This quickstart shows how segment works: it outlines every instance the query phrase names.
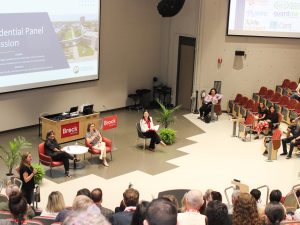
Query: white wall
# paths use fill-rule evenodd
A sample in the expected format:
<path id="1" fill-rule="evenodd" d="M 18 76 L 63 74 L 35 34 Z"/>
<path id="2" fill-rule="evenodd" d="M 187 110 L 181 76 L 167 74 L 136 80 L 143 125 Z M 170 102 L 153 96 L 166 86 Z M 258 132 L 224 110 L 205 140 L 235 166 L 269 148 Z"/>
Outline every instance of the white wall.
<path id="1" fill-rule="evenodd" d="M 80 105 L 86 102 L 95 103 L 95 110 L 103 110 L 127 106 L 127 95 L 139 88 L 152 88 L 152 77 L 159 72 L 160 60 L 160 27 L 161 19 L 156 8 L 157 1 L 141 0 L 102 0 L 101 18 L 100 59 L 100 80 L 98 81 L 67 85 L 12 93 L 2 94 L 0 96 L 1 113 L 0 126 L 0 131 L 2 131 L 32 125 L 38 123 L 39 113 L 46 112 L 54 113 L 68 110 L 69 106 Z"/>
<path id="2" fill-rule="evenodd" d="M 227 11 L 227 7 L 228 1 L 220 0 L 188 0 L 185 4 L 181 12 L 173 18 L 165 19 L 162 24 L 162 39 L 163 47 L 161 51 L 162 56 L 161 65 L 161 74 L 167 74 L 168 85 L 171 85 L 174 91 L 176 87 L 178 44 L 178 39 L 179 35 L 197 37 L 197 44 L 195 70 L 195 83 L 194 85 L 197 90 L 209 90 L 213 85 L 213 81 L 218 80 L 222 81 L 222 93 L 224 94 L 223 107 L 227 104 L 228 100 L 234 98 L 237 92 L 250 96 L 254 92 L 264 85 L 270 88 L 275 88 L 276 84 L 280 84 L 284 78 L 289 78 L 298 82 L 300 75 L 300 63 L 298 63 L 300 54 L 300 40 L 290 39 L 268 38 L 240 37 L 226 37 Z M 234 50 L 242 50 L 246 51 L 247 57 L 235 57 Z M 223 60 L 222 66 L 218 67 L 217 60 L 220 56 Z"/>

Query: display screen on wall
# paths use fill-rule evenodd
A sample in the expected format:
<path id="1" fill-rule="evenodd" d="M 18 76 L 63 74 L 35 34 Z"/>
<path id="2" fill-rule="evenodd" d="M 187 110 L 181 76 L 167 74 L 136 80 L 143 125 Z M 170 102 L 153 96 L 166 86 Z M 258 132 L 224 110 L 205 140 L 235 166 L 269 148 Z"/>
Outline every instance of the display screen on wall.
<path id="1" fill-rule="evenodd" d="M 300 38 L 300 0 L 229 0 L 229 11 L 228 18 L 227 35 L 250 36 L 281 37 Z"/>
<path id="2" fill-rule="evenodd" d="M 0 93 L 71 83 L 99 79 L 99 56 L 100 0 L 9 0 L 2 4 L 0 8 Z"/>

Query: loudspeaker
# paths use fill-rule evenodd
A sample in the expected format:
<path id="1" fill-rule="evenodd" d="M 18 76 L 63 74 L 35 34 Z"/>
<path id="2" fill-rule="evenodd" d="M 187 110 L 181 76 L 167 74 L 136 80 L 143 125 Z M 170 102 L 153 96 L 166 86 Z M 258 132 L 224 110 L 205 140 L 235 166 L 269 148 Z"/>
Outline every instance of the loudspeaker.
<path id="1" fill-rule="evenodd" d="M 171 17 L 176 15 L 182 8 L 184 4 L 185 0 L 162 0 L 158 3 L 157 8 L 161 16 L 166 17 Z"/>
<path id="2" fill-rule="evenodd" d="M 235 53 L 236 56 L 244 56 L 245 55 L 245 51 L 242 51 L 236 50 Z"/>

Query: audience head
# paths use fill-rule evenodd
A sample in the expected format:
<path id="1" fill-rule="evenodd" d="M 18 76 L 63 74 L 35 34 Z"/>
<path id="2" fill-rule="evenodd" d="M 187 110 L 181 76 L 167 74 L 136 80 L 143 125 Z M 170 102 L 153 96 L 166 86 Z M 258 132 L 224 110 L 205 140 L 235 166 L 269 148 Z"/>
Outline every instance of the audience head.
<path id="1" fill-rule="evenodd" d="M 269 107 L 269 112 L 272 113 L 276 113 L 276 110 L 274 106 L 273 105 Z"/>
<path id="2" fill-rule="evenodd" d="M 281 201 L 282 195 L 281 191 L 279 190 L 272 190 L 269 197 L 270 201 L 271 202 L 275 202 L 279 203 Z"/>
<path id="3" fill-rule="evenodd" d="M 164 195 L 161 197 L 167 200 L 168 200 L 174 204 L 178 212 L 179 207 L 179 204 L 177 198 L 173 195 Z"/>
<path id="4" fill-rule="evenodd" d="M 217 92 L 216 88 L 212 88 L 209 93 L 209 95 L 215 96 L 213 95 L 217 94 Z"/>
<path id="5" fill-rule="evenodd" d="M 55 134 L 53 130 L 49 130 L 51 131 L 48 131 L 46 135 L 46 139 L 55 139 Z"/>
<path id="6" fill-rule="evenodd" d="M 95 202 L 93 203 L 100 204 L 102 203 L 102 190 L 100 188 L 96 188 L 92 190 L 91 195 L 91 199 Z"/>
<path id="7" fill-rule="evenodd" d="M 169 201 L 165 199 L 161 198 L 157 199 L 154 199 L 149 205 L 146 211 L 146 217 L 144 221 L 144 225 L 176 225 L 177 223 L 177 211 L 175 205 Z"/>
<path id="8" fill-rule="evenodd" d="M 259 200 L 261 196 L 261 191 L 257 189 L 252 189 L 250 192 L 250 193 L 254 198 L 256 201 L 260 201 Z"/>
<path id="9" fill-rule="evenodd" d="M 227 225 L 229 224 L 228 211 L 227 206 L 223 203 L 222 202 L 217 200 L 213 200 L 208 203 L 206 209 L 207 225 Z"/>
<path id="10" fill-rule="evenodd" d="M 257 208 L 257 204 L 254 198 L 248 193 L 240 193 L 235 201 L 233 209 L 232 223 L 237 225 L 238 224 L 243 224 L 256 225 L 261 224 L 261 223 Z"/>
<path id="11" fill-rule="evenodd" d="M 203 196 L 204 200 L 206 200 L 207 203 L 211 201 L 212 201 L 211 192 L 214 190 L 211 189 L 207 189 L 205 193 L 204 194 L 204 198 Z"/>
<path id="12" fill-rule="evenodd" d="M 65 202 L 62 193 L 58 191 L 52 191 L 48 197 L 48 202 L 46 208 L 47 211 L 50 212 L 59 212 L 65 208 Z"/>
<path id="13" fill-rule="evenodd" d="M 6 187 L 6 196 L 9 198 L 12 194 L 16 194 L 20 192 L 20 190 L 18 186 L 13 184 L 9 185 Z"/>
<path id="14" fill-rule="evenodd" d="M 84 195 L 88 197 L 91 198 L 91 193 L 89 189 L 85 188 L 78 190 L 77 195 L 75 196 Z"/>
<path id="15" fill-rule="evenodd" d="M 285 218 L 285 211 L 282 205 L 278 203 L 274 202 L 272 202 L 268 204 L 265 209 L 266 221 L 268 225 L 279 225 L 281 221 Z"/>
<path id="16" fill-rule="evenodd" d="M 234 207 L 235 202 L 239 195 L 241 193 L 239 189 L 235 189 L 232 193 L 232 197 L 231 195 L 232 200 L 232 204 Z"/>
<path id="17" fill-rule="evenodd" d="M 65 220 L 64 219 L 63 225 L 110 225 L 110 224 L 100 212 L 100 210 L 96 211 L 95 211 L 86 210 L 78 212 L 74 211 L 68 214 L 68 215 Z"/>
<path id="18" fill-rule="evenodd" d="M 123 194 L 123 200 L 124 204 L 126 207 L 133 206 L 137 206 L 137 205 L 139 201 L 139 193 L 136 189 L 132 188 L 128 188 L 128 190 L 127 188 Z"/>
<path id="19" fill-rule="evenodd" d="M 220 192 L 216 191 L 212 191 L 211 194 L 212 201 L 213 200 L 217 200 L 221 202 L 222 202 L 222 196 Z"/>
<path id="20" fill-rule="evenodd" d="M 265 108 L 265 103 L 264 102 L 260 102 L 259 105 L 259 106 L 261 109 Z"/>
<path id="21" fill-rule="evenodd" d="M 75 211 L 82 211 L 87 210 L 88 207 L 94 204 L 92 200 L 88 197 L 85 195 L 79 195 L 77 196 L 76 196 L 74 200 L 72 205 L 72 209 Z"/>
<path id="22" fill-rule="evenodd" d="M 186 202 L 185 200 L 186 206 L 186 210 L 192 209 L 196 210 L 200 210 L 200 209 L 204 202 L 203 197 L 203 195 L 201 191 L 199 190 L 190 190 L 186 195 Z"/>
<path id="23" fill-rule="evenodd" d="M 27 202 L 25 198 L 21 192 L 17 193 L 14 193 L 10 195 L 8 204 L 9 208 L 10 211 L 14 218 L 17 219 L 19 224 L 23 224 L 21 223 L 27 218 L 25 218 L 27 211 L 28 206 Z"/>
<path id="24" fill-rule="evenodd" d="M 136 209 L 133 214 L 132 218 L 131 225 L 143 225 L 143 222 L 145 218 L 146 214 L 146 210 L 150 203 L 147 201 L 142 201 L 137 205 Z"/>

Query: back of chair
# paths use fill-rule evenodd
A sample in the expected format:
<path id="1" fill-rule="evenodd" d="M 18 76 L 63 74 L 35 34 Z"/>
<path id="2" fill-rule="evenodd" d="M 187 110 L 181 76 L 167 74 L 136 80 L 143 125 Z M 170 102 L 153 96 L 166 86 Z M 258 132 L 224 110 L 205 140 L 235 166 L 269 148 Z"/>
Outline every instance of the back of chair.
<path id="1" fill-rule="evenodd" d="M 140 122 L 137 122 L 136 125 L 137 133 L 139 138 L 145 138 L 145 137 L 142 132 L 141 129 Z"/>
<path id="2" fill-rule="evenodd" d="M 2 194 L 0 194 L 0 202 L 8 202 L 8 197 L 6 195 Z"/>
<path id="3" fill-rule="evenodd" d="M 290 83 L 288 88 L 292 91 L 295 91 L 298 85 L 295 81 L 293 81 L 291 82 Z"/>
<path id="4" fill-rule="evenodd" d="M 41 216 L 36 216 L 32 219 L 38 221 L 44 224 L 45 225 L 50 225 L 54 223 L 55 219 L 56 218 L 51 217 Z"/>
<path id="5" fill-rule="evenodd" d="M 8 211 L 6 211 L 0 210 L 0 219 L 4 219 L 13 218 L 12 214 Z"/>
<path id="6" fill-rule="evenodd" d="M 282 84 L 282 88 L 288 88 L 289 84 L 290 84 L 290 80 L 288 79 L 284 79 L 283 83 Z"/>
<path id="7" fill-rule="evenodd" d="M 253 125 L 255 120 L 255 118 L 253 114 L 251 113 L 249 113 L 246 118 L 245 123 L 245 125 Z"/>
<path id="8" fill-rule="evenodd" d="M 44 165 L 50 166 L 52 161 L 51 157 L 46 155 L 45 154 L 45 143 L 43 142 L 44 143 L 40 143 L 38 147 L 39 159 L 40 163 Z"/>
<path id="9" fill-rule="evenodd" d="M 237 94 L 234 101 L 235 103 L 239 101 L 239 99 L 243 96 L 241 94 Z"/>
<path id="10" fill-rule="evenodd" d="M 265 96 L 267 93 L 267 88 L 263 86 L 264 87 L 261 87 L 258 94 L 261 96 Z"/>

